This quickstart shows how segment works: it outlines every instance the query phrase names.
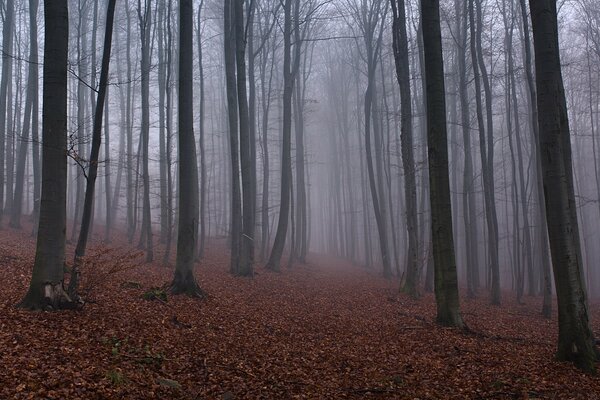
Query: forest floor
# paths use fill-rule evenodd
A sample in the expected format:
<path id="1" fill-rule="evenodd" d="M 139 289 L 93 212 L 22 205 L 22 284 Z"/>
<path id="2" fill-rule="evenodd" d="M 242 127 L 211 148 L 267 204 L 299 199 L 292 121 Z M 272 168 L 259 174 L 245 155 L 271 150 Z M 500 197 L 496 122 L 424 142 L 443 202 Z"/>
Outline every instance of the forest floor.
<path id="1" fill-rule="evenodd" d="M 553 361 L 557 331 L 556 316 L 549 321 L 539 316 L 540 299 L 528 298 L 519 306 L 507 292 L 502 309 L 489 305 L 486 297 L 461 302 L 465 322 L 478 334 L 467 334 L 435 325 L 435 301 L 430 293 L 418 301 L 398 293 L 396 281 L 383 280 L 377 274 L 342 261 L 313 255 L 308 265 L 296 265 L 273 274 L 258 266 L 255 278 L 235 278 L 228 274 L 228 260 L 222 245 L 214 244 L 195 272 L 208 297 L 204 300 L 168 296 L 167 301 L 143 299 L 145 291 L 169 283 L 173 270 L 158 263 L 144 265 L 142 255 L 116 239 L 110 246 L 92 245 L 82 284 L 88 301 L 81 311 L 30 312 L 14 308 L 27 290 L 36 242 L 27 233 L 6 228 L 0 231 L 0 274 L 3 286 L 0 297 L 0 399 L 401 399 L 600 399 L 600 378 L 583 374 L 569 364 Z M 600 334 L 600 304 L 592 304 L 594 331 Z"/>

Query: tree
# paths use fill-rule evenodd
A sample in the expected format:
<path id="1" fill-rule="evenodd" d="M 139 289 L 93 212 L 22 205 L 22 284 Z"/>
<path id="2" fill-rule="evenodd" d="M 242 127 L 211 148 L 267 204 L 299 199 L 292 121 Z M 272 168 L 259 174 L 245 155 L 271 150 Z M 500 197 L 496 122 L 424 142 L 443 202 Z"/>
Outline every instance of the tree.
<path id="1" fill-rule="evenodd" d="M 464 324 L 459 309 L 458 285 L 454 249 L 449 181 L 444 73 L 439 8 L 439 0 L 421 0 L 421 15 L 423 27 L 423 35 L 425 70 L 427 114 L 427 136 L 429 171 L 432 240 L 435 275 L 435 290 L 437 309 L 437 321 L 442 325 L 463 328 Z"/>
<path id="2" fill-rule="evenodd" d="M 143 206 L 142 231 L 140 243 L 142 244 L 145 237 L 146 261 L 150 263 L 153 259 L 153 249 L 152 226 L 150 196 L 149 157 L 149 132 L 150 128 L 149 101 L 149 78 L 151 66 L 150 54 L 151 38 L 151 5 L 148 0 L 144 0 L 144 6 L 142 7 L 141 0 L 138 0 L 138 17 L 140 30 L 141 46 L 141 127 L 142 161 L 143 199 Z"/>
<path id="3" fill-rule="evenodd" d="M 477 10 L 475 11 L 475 0 L 469 0 L 470 42 L 471 54 L 475 88 L 476 106 L 483 180 L 485 209 L 490 269 L 492 277 L 491 304 L 500 305 L 500 283 L 498 253 L 498 224 L 495 201 L 493 165 L 493 129 L 492 100 L 489 79 L 483 58 L 481 41 L 482 21 L 481 3 L 477 0 Z M 481 80 L 484 87 L 486 114 L 486 124 L 484 124 L 483 109 L 481 98 Z"/>
<path id="4" fill-rule="evenodd" d="M 244 0 L 234 0 L 235 48 L 237 87 L 237 97 L 239 116 L 239 134 L 242 198 L 242 228 L 239 264 L 234 274 L 242 276 L 253 276 L 255 228 L 256 202 L 256 162 L 254 152 L 254 129 L 250 127 L 246 72 L 246 36 L 247 32 L 244 17 Z"/>
<path id="5" fill-rule="evenodd" d="M 195 280 L 193 272 L 197 246 L 199 205 L 198 196 L 198 172 L 197 168 L 195 139 L 193 129 L 193 11 L 192 0 L 179 0 L 179 17 L 180 21 L 179 32 L 180 36 L 179 57 L 179 95 L 178 99 L 179 121 L 178 147 L 179 161 L 179 173 L 178 186 L 179 202 L 178 213 L 179 217 L 178 226 L 176 265 L 171 291 L 176 294 L 184 293 L 193 296 L 204 296 Z"/>
<path id="6" fill-rule="evenodd" d="M 72 302 L 63 287 L 66 237 L 67 142 L 67 66 L 68 44 L 68 0 L 44 0 L 45 38 L 43 77 L 43 100 L 42 135 L 43 139 L 42 184 L 39 225 L 35 259 L 29 290 L 18 306 L 28 309 L 57 309 L 70 306 Z"/>
<path id="7" fill-rule="evenodd" d="M 205 149 L 205 81 L 203 59 L 202 40 L 202 9 L 204 4 L 203 0 L 201 1 L 198 7 L 197 18 L 198 22 L 197 31 L 198 62 L 199 66 L 200 92 L 199 119 L 199 135 L 200 169 L 200 225 L 199 232 L 198 255 L 199 259 L 203 257 L 206 243 L 206 219 L 207 179 Z"/>
<path id="8" fill-rule="evenodd" d="M 292 62 L 292 3 L 295 3 L 295 16 L 298 17 L 299 0 L 284 0 L 284 49 L 283 72 L 284 83 L 283 98 L 283 115 L 281 165 L 281 173 L 280 210 L 275 239 L 273 246 L 266 268 L 275 271 L 279 271 L 287 234 L 288 226 L 288 221 L 290 216 L 291 182 L 292 177 L 291 158 L 292 101 L 295 77 L 298 70 L 300 58 L 300 43 L 296 43 L 294 58 Z M 295 18 L 295 28 L 298 29 L 299 23 L 298 18 Z"/>
<path id="9" fill-rule="evenodd" d="M 29 3 L 30 30 L 29 34 L 30 43 L 29 56 L 30 62 L 28 66 L 28 79 L 21 139 L 19 143 L 13 206 L 11 212 L 10 226 L 16 228 L 20 228 L 22 211 L 25 176 L 26 162 L 30 128 L 37 131 L 37 108 L 33 105 L 38 102 L 38 95 L 37 36 L 37 18 L 38 0 L 30 0 Z M 38 159 L 35 163 L 39 163 Z M 33 113 L 34 109 L 36 114 Z"/>
<path id="10" fill-rule="evenodd" d="M 385 197 L 383 158 L 383 141 L 380 123 L 380 118 L 377 108 L 378 102 L 376 74 L 382 44 L 384 23 L 387 13 L 387 2 L 380 0 L 374 0 L 370 2 L 351 3 L 354 21 L 358 26 L 365 46 L 365 53 L 362 57 L 367 65 L 367 87 L 364 94 L 364 138 L 368 180 L 379 239 L 379 243 L 383 268 L 383 275 L 387 278 L 392 276 L 389 252 L 387 217 Z M 373 141 L 372 145 L 371 132 L 373 132 Z"/>
<path id="11" fill-rule="evenodd" d="M 412 112 L 408 44 L 406 25 L 406 14 L 404 0 L 391 0 L 393 16 L 393 47 L 397 79 L 400 87 L 401 97 L 401 149 L 405 180 L 404 189 L 406 208 L 406 223 L 408 235 L 408 241 L 406 273 L 406 280 L 402 289 L 413 296 L 418 296 L 418 238 L 417 203 L 415 165 L 413 150 L 412 125 Z"/>
<path id="12" fill-rule="evenodd" d="M 532 61 L 529 31 L 528 15 L 526 7 L 526 0 L 519 0 L 523 25 L 524 47 L 524 63 L 531 113 L 531 129 L 533 134 L 534 152 L 536 168 L 536 192 L 538 203 L 538 218 L 539 222 L 538 237 L 541 252 L 540 256 L 542 273 L 544 277 L 543 298 L 542 314 L 549 319 L 551 315 L 552 306 L 550 274 L 550 262 L 549 258 L 550 252 L 548 248 L 548 232 L 543 187 L 543 177 L 541 161 L 540 136 L 538 120 L 538 106 L 536 102 L 536 93 L 532 65 Z M 533 271 L 531 270 L 528 277 L 528 289 L 529 295 L 534 295 L 535 289 L 533 275 Z"/>
<path id="13" fill-rule="evenodd" d="M 456 1 L 463 4 L 461 8 L 462 13 L 459 34 L 458 52 L 459 88 L 459 96 L 461 108 L 461 120 L 463 139 L 464 157 L 463 180 L 463 196 L 462 201 L 466 248 L 467 292 L 467 296 L 471 298 L 475 297 L 477 292 L 479 281 L 479 267 L 478 262 L 479 258 L 477 242 L 478 238 L 477 229 L 477 215 L 474 185 L 473 162 L 471 151 L 471 121 L 469 105 L 467 79 L 466 53 L 467 47 L 468 14 L 467 10 L 468 2 L 460 0 Z"/>
<path id="14" fill-rule="evenodd" d="M 2 50 L 2 73 L 0 83 L 0 224 L 3 216 L 4 205 L 5 169 L 5 145 L 7 124 L 13 123 L 7 119 L 7 106 L 9 103 L 8 92 L 9 82 L 12 78 L 12 56 L 11 52 L 14 26 L 14 0 L 7 0 L 5 5 Z"/>
<path id="15" fill-rule="evenodd" d="M 80 269 L 85 255 L 91 223 L 94 202 L 95 184 L 97 176 L 99 159 L 99 154 L 101 145 L 102 121 L 106 100 L 110 59 L 111 54 L 113 25 L 116 0 L 109 0 L 107 10 L 103 55 L 102 60 L 101 73 L 94 117 L 92 137 L 88 171 L 86 175 L 86 188 L 80 228 L 69 285 L 69 295 L 74 299 L 78 297 L 77 293 Z"/>
<path id="16" fill-rule="evenodd" d="M 239 151 L 238 118 L 238 97 L 236 77 L 236 40 L 235 11 L 234 2 L 238 0 L 224 0 L 224 50 L 228 119 L 229 127 L 229 140 L 231 159 L 231 223 L 230 244 L 231 250 L 230 273 L 237 274 L 239 270 L 241 245 L 242 219 L 242 201 L 240 188 Z"/>
<path id="17" fill-rule="evenodd" d="M 574 190 L 569 121 L 561 68 L 558 38 L 557 6 L 554 0 L 530 0 L 534 45 L 539 131 L 539 140 L 542 157 L 543 184 L 548 232 L 557 297 L 559 321 L 559 332 L 557 358 L 574 362 L 580 368 L 587 371 L 595 371 L 595 363 L 600 357 L 589 323 L 586 291 L 583 284 L 581 249 Z"/>

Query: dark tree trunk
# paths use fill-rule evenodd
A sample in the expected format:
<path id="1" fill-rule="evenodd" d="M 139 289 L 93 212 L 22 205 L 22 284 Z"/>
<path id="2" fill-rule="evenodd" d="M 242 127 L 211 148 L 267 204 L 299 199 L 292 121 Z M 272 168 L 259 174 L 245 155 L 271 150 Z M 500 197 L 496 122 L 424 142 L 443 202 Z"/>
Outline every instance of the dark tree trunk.
<path id="1" fill-rule="evenodd" d="M 97 175 L 99 154 L 101 145 L 102 121 L 106 98 L 109 68 L 111 52 L 113 25 L 116 0 L 109 0 L 107 10 L 106 27 L 99 89 L 94 116 L 91 151 L 90 150 L 89 167 L 86 177 L 86 189 L 81 223 L 77 245 L 75 251 L 74 261 L 69 284 L 69 295 L 73 298 L 78 298 L 77 292 L 79 281 L 80 268 L 83 262 L 85 255 L 90 228 L 93 209 L 95 186 Z"/>
<path id="2" fill-rule="evenodd" d="M 539 142 L 540 131 L 538 121 L 538 107 L 536 101 L 536 97 L 535 84 L 533 75 L 531 49 L 530 43 L 528 17 L 525 0 L 519 0 L 520 4 L 523 27 L 525 58 L 524 62 L 527 85 L 531 107 L 531 126 L 533 134 L 533 141 L 535 149 L 536 179 L 536 191 L 538 203 L 538 218 L 540 222 L 538 230 L 538 240 L 540 244 L 541 253 L 540 256 L 542 273 L 544 278 L 542 315 L 550 319 L 552 307 L 552 298 L 550 276 L 550 253 L 548 241 L 548 234 L 545 205 L 543 187 L 543 181 L 541 161 L 542 156 Z M 535 293 L 535 283 L 533 273 L 533 268 L 528 273 L 528 294 L 532 297 Z"/>
<path id="3" fill-rule="evenodd" d="M 406 228 L 408 235 L 408 241 L 406 273 L 406 280 L 402 289 L 414 297 L 418 296 L 419 273 L 418 258 L 418 238 L 417 205 L 415 166 L 413 151 L 412 124 L 412 111 L 407 30 L 406 29 L 406 14 L 404 0 L 391 0 L 393 13 L 393 47 L 397 79 L 400 86 L 401 106 L 401 148 L 404 173 L 404 192 L 406 208 Z"/>
<path id="4" fill-rule="evenodd" d="M 239 116 L 239 137 L 242 192 L 242 230 L 240 246 L 240 260 L 235 274 L 241 276 L 253 276 L 254 263 L 255 215 L 256 209 L 255 205 L 256 181 L 256 161 L 253 154 L 254 138 L 250 128 L 247 88 L 246 69 L 246 29 L 244 17 L 244 0 L 234 0 L 235 47 L 237 74 L 237 97 Z"/>
<path id="5" fill-rule="evenodd" d="M 479 269 L 478 265 L 479 255 L 478 249 L 477 216 L 474 185 L 473 163 L 471 151 L 471 120 L 469 106 L 467 79 L 466 57 L 468 21 L 467 2 L 463 1 L 460 36 L 460 43 L 458 47 L 459 81 L 459 94 L 461 106 L 461 118 L 463 138 L 464 156 L 463 187 L 463 208 L 466 249 L 467 289 L 467 296 L 471 298 L 475 297 L 477 293 L 479 282 Z"/>
<path id="6" fill-rule="evenodd" d="M 239 268 L 241 252 L 242 212 L 242 204 L 240 182 L 240 163 L 238 123 L 238 98 L 236 78 L 236 43 L 235 10 L 234 3 L 241 0 L 225 0 L 224 5 L 224 45 L 227 100 L 227 107 L 229 127 L 229 140 L 231 163 L 231 229 L 230 238 L 231 254 L 230 273 L 237 274 Z"/>
<path id="7" fill-rule="evenodd" d="M 104 115 L 105 121 L 104 125 L 105 135 L 104 157 L 105 159 L 104 163 L 105 177 L 105 198 L 106 204 L 105 227 L 105 241 L 110 243 L 110 236 L 112 227 L 111 222 L 112 222 L 111 213 L 112 213 L 111 178 L 110 142 L 109 113 L 108 88 L 107 89 L 105 110 Z"/>
<path id="8" fill-rule="evenodd" d="M 7 106 L 11 100 L 8 97 L 8 92 L 9 82 L 12 78 L 12 44 L 14 25 L 14 0 L 6 0 L 4 15 L 2 64 L 2 73 L 0 83 L 0 224 L 2 220 L 4 209 L 5 167 L 5 142 L 7 138 L 6 131 L 8 125 L 12 122 L 7 120 Z"/>
<path id="9" fill-rule="evenodd" d="M 37 97 L 38 93 L 37 37 L 37 18 L 38 0 L 29 0 L 30 16 L 30 51 L 29 56 L 30 62 L 28 66 L 28 79 L 23 120 L 23 124 L 21 138 L 19 145 L 13 206 L 11 212 L 10 226 L 16 228 L 21 228 L 21 219 L 27 154 L 29 139 L 29 133 L 33 116 L 34 103 L 38 101 Z M 33 128 L 37 130 L 37 114 L 35 117 L 36 123 Z M 35 163 L 39 163 L 38 159 Z M 36 106 L 36 113 L 38 111 Z"/>
<path id="10" fill-rule="evenodd" d="M 423 35 L 425 66 L 426 94 L 427 101 L 428 149 L 432 240 L 435 275 L 435 289 L 437 308 L 437 322 L 443 325 L 463 328 L 464 324 L 459 311 L 459 299 L 453 236 L 449 179 L 444 74 L 439 9 L 439 0 L 421 0 L 421 11 L 423 27 Z"/>
<path id="11" fill-rule="evenodd" d="M 201 32 L 202 26 L 201 16 L 204 1 L 201 1 L 198 7 L 197 20 L 198 18 L 197 39 L 200 87 L 199 124 L 199 140 L 200 162 L 200 221 L 198 251 L 198 258 L 200 259 L 204 256 L 206 240 L 206 223 L 207 177 L 205 151 L 205 92 L 205 82 L 203 61 L 202 38 Z"/>
<path id="12" fill-rule="evenodd" d="M 149 158 L 149 132 L 150 128 L 149 101 L 149 78 L 151 66 L 150 48 L 151 44 L 151 5 L 148 0 L 144 0 L 144 6 L 142 7 L 141 0 L 138 0 L 138 14 L 140 30 L 141 46 L 141 123 L 142 161 L 143 199 L 143 217 L 142 236 L 145 238 L 146 262 L 151 262 L 153 259 L 153 241 L 151 212 L 150 193 Z"/>
<path id="13" fill-rule="evenodd" d="M 266 268 L 273 271 L 279 271 L 285 245 L 288 227 L 288 222 L 290 214 L 290 191 L 292 175 L 291 160 L 291 136 L 292 114 L 292 99 L 294 84 L 294 78 L 299 60 L 298 54 L 296 54 L 293 67 L 292 64 L 291 44 L 292 26 L 292 3 L 300 0 L 284 0 L 284 51 L 283 74 L 284 81 L 283 100 L 283 118 L 282 137 L 283 135 L 281 158 L 281 175 L 280 210 L 275 239 L 271 253 Z M 296 43 L 296 53 L 298 52 L 300 44 Z M 298 27 L 299 21 L 296 21 L 296 28 Z"/>
<path id="14" fill-rule="evenodd" d="M 478 125 L 484 192 L 485 210 L 490 270 L 492 278 L 491 303 L 495 305 L 500 305 L 500 295 L 498 253 L 498 225 L 495 201 L 493 170 L 493 133 L 491 91 L 482 53 L 481 42 L 481 5 L 478 0 L 477 11 L 475 10 L 475 0 L 469 0 L 470 40 L 471 55 L 475 87 L 476 105 Z M 483 109 L 481 98 L 481 80 L 483 80 L 484 90 L 486 101 L 486 126 L 484 122 Z M 477 12 L 477 20 L 475 14 Z"/>
<path id="15" fill-rule="evenodd" d="M 163 263 L 167 264 L 169 261 L 173 236 L 173 187 L 171 166 L 172 162 L 172 146 L 171 142 L 172 138 L 172 96 L 171 85 L 172 63 L 172 41 L 171 18 L 167 16 L 166 21 L 166 30 L 167 34 L 166 45 L 166 65 L 165 88 L 166 93 L 165 97 L 166 105 L 165 125 L 166 147 L 166 166 L 165 170 L 167 182 L 166 183 L 166 209 L 167 213 L 166 230 L 167 228 L 166 237 L 165 252 L 163 256 Z M 170 16 L 172 8 L 172 0 L 168 0 L 166 15 Z"/>
<path id="16" fill-rule="evenodd" d="M 72 302 L 63 287 L 66 237 L 67 144 L 67 67 L 68 45 L 68 13 L 67 0 L 44 0 L 45 34 L 43 96 L 43 150 L 42 193 L 40 209 L 40 217 L 34 266 L 29 289 L 19 306 L 28 309 L 57 309 L 70 306 Z"/>
<path id="17" fill-rule="evenodd" d="M 37 233 L 37 228 L 39 216 L 41 189 L 41 177 L 39 141 L 39 89 L 38 42 L 38 35 L 37 16 L 39 3 L 38 0 L 30 0 L 30 45 L 32 48 L 30 62 L 36 66 L 34 70 L 35 78 L 32 83 L 34 86 L 34 93 L 32 111 L 31 133 L 32 139 L 32 149 L 33 189 L 33 233 Z"/>
<path id="18" fill-rule="evenodd" d="M 580 368 L 587 371 L 594 371 L 599 355 L 589 321 L 586 293 L 583 283 L 582 260 L 573 179 L 569 122 L 560 62 L 556 1 L 548 0 L 530 0 L 534 42 L 539 130 L 540 134 L 539 140 L 542 157 L 543 184 L 548 230 L 557 295 L 559 320 L 558 359 L 572 361 Z"/>
<path id="19" fill-rule="evenodd" d="M 178 196 L 179 200 L 178 217 L 177 255 L 175 273 L 171 287 L 171 291 L 176 294 L 183 293 L 192 296 L 202 296 L 203 294 L 196 282 L 193 272 L 196 252 L 198 221 L 198 177 L 195 140 L 193 129 L 193 11 L 192 0 L 179 0 L 179 16 L 180 20 L 179 31 L 180 36 L 179 57 L 179 93 L 178 100 L 179 130 L 178 139 L 179 163 Z"/>
<path id="20" fill-rule="evenodd" d="M 168 111 L 165 106 L 166 84 L 166 69 L 167 67 L 165 51 L 172 51 L 165 48 L 167 34 L 165 32 L 165 19 L 172 17 L 166 14 L 165 9 L 165 1 L 161 0 L 157 7 L 158 11 L 157 20 L 158 64 L 158 90 L 159 140 L 159 165 L 160 187 L 160 242 L 165 243 L 167 239 L 168 228 L 167 170 L 165 126 L 165 116 Z"/>
<path id="21" fill-rule="evenodd" d="M 127 212 L 127 225 L 128 241 L 131 245 L 133 241 L 135 233 L 135 210 L 134 206 L 136 202 L 134 198 L 134 181 L 133 176 L 134 170 L 133 157 L 133 115 L 132 98 L 133 92 L 132 59 L 131 55 L 132 39 L 131 41 L 132 31 L 131 12 L 128 7 L 125 7 L 127 22 L 127 40 L 126 44 L 127 74 L 126 125 L 126 155 L 127 165 L 126 190 Z"/>

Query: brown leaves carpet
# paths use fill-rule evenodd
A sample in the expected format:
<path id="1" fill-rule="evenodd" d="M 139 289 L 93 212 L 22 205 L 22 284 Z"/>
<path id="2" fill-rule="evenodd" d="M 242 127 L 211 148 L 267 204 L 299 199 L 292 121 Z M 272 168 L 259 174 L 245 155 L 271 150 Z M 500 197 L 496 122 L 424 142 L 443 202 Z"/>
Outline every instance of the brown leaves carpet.
<path id="1" fill-rule="evenodd" d="M 484 293 L 476 300 L 461 300 L 465 322 L 478 334 L 467 334 L 435 325 L 435 302 L 430 293 L 417 302 L 397 292 L 398 282 L 382 280 L 376 273 L 339 260 L 313 255 L 309 264 L 283 268 L 283 273 L 271 273 L 258 266 L 256 278 L 235 278 L 227 273 L 228 260 L 222 243 L 213 243 L 205 260 L 197 266 L 196 276 L 209 297 L 203 301 L 169 295 L 167 301 L 143 299 L 144 292 L 169 282 L 173 270 L 159 264 L 142 264 L 143 259 L 119 240 L 108 246 L 93 245 L 84 273 L 83 289 L 89 301 L 81 311 L 27 312 L 14 307 L 27 290 L 33 260 L 34 240 L 27 233 L 6 229 L 0 231 L 0 399 L 433 399 L 600 399 L 600 377 L 582 374 L 569 364 L 553 361 L 557 331 L 556 316 L 550 322 L 539 316 L 540 299 L 526 298 L 526 305 L 517 305 L 511 293 L 505 293 L 503 308 L 490 306 Z M 594 332 L 600 333 L 600 306 L 592 304 Z"/>

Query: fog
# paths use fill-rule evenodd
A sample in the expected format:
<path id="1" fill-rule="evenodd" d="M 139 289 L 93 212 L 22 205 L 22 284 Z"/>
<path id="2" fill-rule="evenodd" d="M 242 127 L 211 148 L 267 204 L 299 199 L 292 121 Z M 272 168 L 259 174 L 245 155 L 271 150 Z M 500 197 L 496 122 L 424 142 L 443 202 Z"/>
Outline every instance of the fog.
<path id="1" fill-rule="evenodd" d="M 299 18 L 292 42 L 295 73 L 293 94 L 291 214 L 286 248 L 306 246 L 307 252 L 328 253 L 378 271 L 382 269 L 381 241 L 370 192 L 365 147 L 365 94 L 373 68 L 372 137 L 377 190 L 393 276 L 404 277 L 407 263 L 408 237 L 404 191 L 406 174 L 401 151 L 401 103 L 392 43 L 392 10 L 387 2 L 350 0 L 326 2 L 304 1 L 292 13 Z M 525 70 L 522 14 L 517 1 L 483 2 L 475 15 L 479 73 L 490 88 L 475 87 L 468 18 L 460 2 L 441 1 L 441 12 L 454 236 L 460 285 L 466 286 L 467 248 L 476 248 L 474 264 L 480 275 L 475 285 L 486 289 L 492 284 L 481 150 L 487 151 L 491 164 L 501 289 L 541 294 L 543 286 L 543 260 L 550 258 L 540 219 L 531 105 Z M 110 219 L 109 228 L 127 230 L 133 242 L 142 223 L 141 131 L 140 15 L 137 2 L 124 1 L 117 6 L 98 186 L 94 208 L 96 231 Z M 591 298 L 598 295 L 600 276 L 597 271 L 600 182 L 597 163 L 598 71 L 600 52 L 600 11 L 594 1 L 560 2 L 559 18 L 562 67 L 572 135 L 573 169 L 586 284 Z M 223 4 L 209 0 L 194 5 L 194 131 L 204 172 L 200 174 L 206 242 L 231 234 L 231 158 L 224 58 Z M 256 227 L 257 265 L 265 260 L 274 238 L 279 213 L 283 111 L 283 9 L 278 2 L 254 1 L 250 26 L 246 26 L 247 64 L 253 63 L 246 85 L 252 93 L 252 118 L 256 166 Z M 177 80 L 178 34 L 177 3 L 163 1 L 146 4 L 152 15 L 150 39 L 149 100 L 149 184 L 152 226 L 161 242 L 175 233 L 173 215 L 177 214 Z M 94 91 L 98 84 L 105 19 L 105 2 L 82 1 L 70 3 L 68 124 L 70 153 L 68 194 L 69 238 L 75 241 L 83 196 L 83 173 L 88 157 L 93 116 Z M 406 2 L 406 18 L 412 113 L 411 129 L 416 189 L 419 278 L 424 283 L 432 266 L 430 247 L 426 131 L 418 2 Z M 5 123 L 4 214 L 9 214 L 13 205 L 17 154 L 24 139 L 22 135 L 29 48 L 29 4 L 15 0 L 14 33 L 3 53 L 3 72 L 8 72 Z M 33 212 L 33 166 L 28 152 L 22 202 L 25 215 Z M 467 105 L 460 102 L 460 57 L 465 57 Z M 477 236 L 466 240 L 465 206 L 470 207 Z M 465 144 L 462 131 L 466 124 L 473 170 L 465 173 Z M 476 97 L 481 98 L 481 127 L 494 130 L 479 134 Z M 168 174 L 172 180 L 171 210 L 166 199 Z M 37 16 L 39 32 L 43 32 L 43 7 Z M 465 203 L 465 191 L 473 195 Z M 45 44 L 41 34 L 39 48 Z"/>

